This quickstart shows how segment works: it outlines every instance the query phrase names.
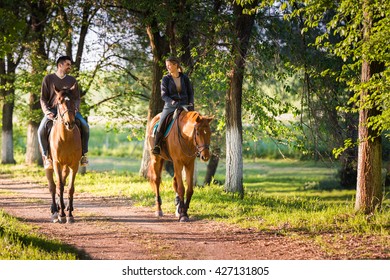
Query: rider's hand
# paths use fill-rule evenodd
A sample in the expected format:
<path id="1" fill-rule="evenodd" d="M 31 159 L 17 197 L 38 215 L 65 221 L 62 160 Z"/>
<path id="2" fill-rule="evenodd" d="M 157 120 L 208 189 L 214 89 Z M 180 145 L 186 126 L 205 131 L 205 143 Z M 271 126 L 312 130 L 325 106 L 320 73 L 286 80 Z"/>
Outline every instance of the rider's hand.
<path id="1" fill-rule="evenodd" d="M 171 105 L 176 106 L 178 105 L 178 102 L 173 100 L 171 103 Z"/>
<path id="2" fill-rule="evenodd" d="M 49 113 L 48 115 L 47 113 L 47 118 L 51 120 L 54 120 L 55 116 L 54 113 Z"/>

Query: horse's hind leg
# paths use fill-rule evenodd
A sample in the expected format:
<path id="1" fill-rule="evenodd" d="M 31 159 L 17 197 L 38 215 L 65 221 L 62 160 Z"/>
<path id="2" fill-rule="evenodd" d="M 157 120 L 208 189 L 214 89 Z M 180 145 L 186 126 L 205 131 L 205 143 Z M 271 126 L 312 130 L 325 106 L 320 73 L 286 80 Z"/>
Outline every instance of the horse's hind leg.
<path id="1" fill-rule="evenodd" d="M 152 187 L 155 193 L 156 199 L 156 213 L 155 211 L 156 216 L 161 217 L 163 216 L 163 213 L 161 207 L 162 202 L 159 190 L 161 181 L 161 174 L 163 166 L 164 160 L 161 158 L 154 155 L 151 155 L 151 160 L 149 170 L 149 180 Z"/>
<path id="2" fill-rule="evenodd" d="M 58 206 L 56 202 L 56 184 L 54 183 L 53 176 L 53 172 L 55 172 L 51 169 L 46 169 L 45 171 L 47 179 L 48 179 L 49 190 L 51 195 L 52 200 L 51 207 L 51 218 L 52 222 L 58 222 Z"/>

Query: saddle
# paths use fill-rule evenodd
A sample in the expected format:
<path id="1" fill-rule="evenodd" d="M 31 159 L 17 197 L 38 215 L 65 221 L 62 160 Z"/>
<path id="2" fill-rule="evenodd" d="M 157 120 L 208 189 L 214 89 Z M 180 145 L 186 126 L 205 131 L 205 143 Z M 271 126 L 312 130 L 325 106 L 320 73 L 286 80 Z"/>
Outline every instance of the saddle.
<path id="1" fill-rule="evenodd" d="M 172 161 L 172 160 L 168 151 L 168 148 L 165 140 L 168 136 L 171 131 L 172 128 L 175 121 L 183 110 L 186 110 L 181 108 L 177 108 L 173 113 L 168 114 L 163 123 L 161 129 L 164 133 L 164 136 L 160 144 L 161 150 L 163 150 L 169 159 Z M 153 137 L 156 137 L 157 129 L 160 121 L 161 120 L 157 121 L 153 127 L 152 133 Z"/>
<path id="2" fill-rule="evenodd" d="M 173 125 L 174 122 L 177 118 L 178 114 L 175 115 L 176 110 L 175 112 L 170 113 L 166 118 L 163 124 L 162 125 L 162 131 L 164 131 L 164 138 L 166 138 L 169 134 Z M 153 128 L 153 135 L 154 137 L 156 136 L 158 125 L 159 127 L 160 120 L 156 122 Z"/>

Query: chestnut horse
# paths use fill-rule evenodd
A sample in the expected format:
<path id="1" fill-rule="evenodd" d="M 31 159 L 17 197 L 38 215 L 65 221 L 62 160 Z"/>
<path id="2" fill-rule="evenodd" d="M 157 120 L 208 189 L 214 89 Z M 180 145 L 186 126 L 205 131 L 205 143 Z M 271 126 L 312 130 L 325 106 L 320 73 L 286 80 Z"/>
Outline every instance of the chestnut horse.
<path id="1" fill-rule="evenodd" d="M 51 210 L 53 222 L 57 222 L 64 223 L 64 222 L 73 223 L 74 219 L 72 214 L 73 208 L 74 183 L 82 153 L 81 136 L 80 131 L 75 121 L 76 107 L 71 92 L 73 88 L 57 91 L 55 88 L 56 95 L 57 117 L 53 122 L 53 126 L 49 136 L 50 153 L 53 161 L 53 169 L 46 169 L 46 175 L 49 183 L 49 187 L 52 199 Z M 70 173 L 68 185 L 68 197 L 67 216 L 65 215 L 64 188 L 67 178 Z M 56 178 L 56 185 L 53 179 L 53 170 Z M 58 197 L 58 204 L 56 201 L 56 193 Z"/>
<path id="2" fill-rule="evenodd" d="M 168 160 L 173 162 L 174 170 L 173 187 L 176 193 L 175 204 L 177 208 L 176 214 L 179 218 L 180 223 L 189 221 L 187 212 L 193 193 L 193 179 L 195 163 L 195 159 L 198 155 L 202 161 L 208 161 L 210 156 L 209 148 L 210 142 L 211 132 L 209 124 L 214 117 L 201 116 L 198 112 L 192 111 L 189 112 L 185 110 L 181 112 L 173 124 L 169 133 L 165 138 L 161 146 L 161 153 L 157 156 L 150 151 L 154 143 L 154 127 L 159 120 L 161 114 L 156 115 L 152 120 L 148 133 L 148 141 L 151 160 L 148 174 L 150 183 L 155 192 L 156 198 L 156 216 L 161 217 L 163 214 L 161 207 L 162 202 L 159 189 L 161 181 L 161 175 L 164 161 Z M 187 191 L 185 191 L 182 175 L 183 167 L 185 170 L 185 175 L 187 186 Z M 186 200 L 183 199 L 186 194 Z"/>

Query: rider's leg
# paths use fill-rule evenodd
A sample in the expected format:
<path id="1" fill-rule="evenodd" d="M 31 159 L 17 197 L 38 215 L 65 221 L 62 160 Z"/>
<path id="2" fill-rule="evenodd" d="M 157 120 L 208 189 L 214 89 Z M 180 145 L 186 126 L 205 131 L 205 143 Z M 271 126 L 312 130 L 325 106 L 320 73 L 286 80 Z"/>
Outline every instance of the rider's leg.
<path id="1" fill-rule="evenodd" d="M 43 164 L 45 169 L 51 169 L 53 168 L 52 161 L 49 157 L 49 153 L 48 148 L 49 147 L 48 140 L 48 131 L 47 127 L 49 122 L 51 122 L 51 120 L 45 116 L 42 120 L 38 129 L 38 141 L 42 155 L 43 159 Z"/>
<path id="2" fill-rule="evenodd" d="M 159 124 L 156 133 L 155 137 L 154 146 L 152 150 L 152 153 L 156 155 L 159 155 L 161 151 L 161 149 L 160 145 L 164 135 L 165 131 L 165 120 L 168 115 L 172 112 L 172 109 L 165 107 L 164 108 L 161 114 Z"/>
<path id="3" fill-rule="evenodd" d="M 87 166 L 88 164 L 87 152 L 88 152 L 89 132 L 89 126 L 87 122 L 78 111 L 76 114 L 76 120 L 77 118 L 80 122 L 81 126 L 81 130 L 82 150 L 82 157 L 80 161 L 82 167 L 83 166 Z"/>

